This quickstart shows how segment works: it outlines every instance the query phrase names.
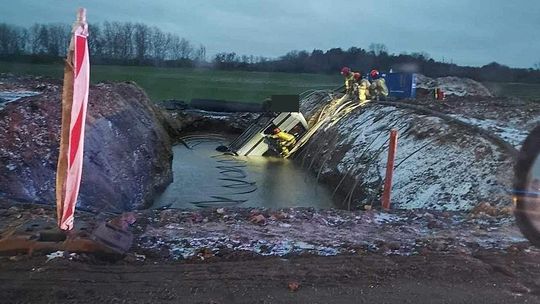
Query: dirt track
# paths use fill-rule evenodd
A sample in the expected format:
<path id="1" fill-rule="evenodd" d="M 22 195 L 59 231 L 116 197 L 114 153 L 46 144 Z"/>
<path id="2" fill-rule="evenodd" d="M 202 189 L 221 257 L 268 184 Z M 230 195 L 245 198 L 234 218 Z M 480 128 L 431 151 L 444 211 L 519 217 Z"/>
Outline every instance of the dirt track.
<path id="1" fill-rule="evenodd" d="M 125 263 L 109 265 L 99 265 L 75 262 L 64 259 L 56 259 L 46 263 L 44 257 L 14 262 L 7 260 L 1 261 L 0 283 L 0 297 L 4 303 L 149 303 L 372 303 L 538 303 L 540 291 L 540 266 L 537 262 L 540 252 L 508 254 L 497 254 L 484 252 L 476 255 L 436 255 L 405 257 L 387 257 L 376 255 L 356 256 L 320 257 L 307 256 L 288 259 L 270 258 L 257 258 L 244 261 L 240 258 L 233 261 L 218 260 L 190 263 L 154 264 L 151 260 L 141 264 Z M 301 285 L 298 291 L 292 293 L 288 288 L 289 282 L 297 282 Z"/>

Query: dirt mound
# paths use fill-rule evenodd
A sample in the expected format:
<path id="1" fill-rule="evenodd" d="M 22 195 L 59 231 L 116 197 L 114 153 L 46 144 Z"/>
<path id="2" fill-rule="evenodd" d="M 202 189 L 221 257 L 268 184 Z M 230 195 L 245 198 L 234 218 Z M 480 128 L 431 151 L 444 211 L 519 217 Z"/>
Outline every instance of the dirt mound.
<path id="1" fill-rule="evenodd" d="M 170 183 L 172 176 L 171 168 L 172 152 L 169 136 L 162 125 L 163 116 L 139 87 L 132 83 L 97 84 L 90 88 L 83 173 L 79 206 L 86 209 L 111 210 L 124 210 L 147 206 L 158 191 Z M 17 80 L 11 78 L 7 81 L 2 78 L 0 90 L 40 90 L 40 94 L 10 102 L 0 112 L 0 129 L 5 130 L 0 135 L 0 197 L 51 204 L 55 203 L 55 176 L 58 153 L 61 109 L 61 87 L 58 83 L 42 81 L 26 81 L 22 78 L 17 86 Z"/>
<path id="2" fill-rule="evenodd" d="M 386 167 L 389 130 L 393 128 L 398 130 L 399 138 L 392 199 L 394 208 L 423 208 L 449 210 L 470 210 L 481 202 L 489 202 L 495 206 L 504 206 L 510 203 L 506 191 L 512 186 L 508 173 L 512 168 L 511 155 L 497 144 L 471 130 L 440 118 L 397 107 L 372 104 L 365 107 L 355 109 L 340 120 L 321 127 L 296 158 L 304 167 L 315 172 L 318 178 L 331 186 L 336 195 L 341 197 L 344 207 L 352 208 L 371 203 L 379 204 Z M 329 97 L 318 101 L 308 100 L 302 103 L 302 108 L 310 119 L 317 116 L 317 110 L 330 102 Z"/>
<path id="3" fill-rule="evenodd" d="M 493 96 L 491 92 L 485 86 L 478 82 L 468 78 L 451 77 L 431 78 L 418 73 L 417 78 L 417 89 L 432 90 L 436 88 L 440 88 L 444 91 L 446 95 L 467 96 Z"/>

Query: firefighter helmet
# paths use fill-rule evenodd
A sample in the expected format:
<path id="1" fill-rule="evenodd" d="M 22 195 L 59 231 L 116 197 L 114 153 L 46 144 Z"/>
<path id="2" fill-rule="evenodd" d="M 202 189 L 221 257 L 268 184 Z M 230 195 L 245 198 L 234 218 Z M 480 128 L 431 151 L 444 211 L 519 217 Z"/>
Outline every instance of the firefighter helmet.
<path id="1" fill-rule="evenodd" d="M 351 72 L 351 69 L 348 67 L 343 67 L 341 70 L 341 74 L 344 76 L 348 76 Z"/>
<path id="2" fill-rule="evenodd" d="M 380 76 L 379 71 L 375 69 L 371 71 L 370 74 L 371 78 L 374 79 L 378 79 Z"/>

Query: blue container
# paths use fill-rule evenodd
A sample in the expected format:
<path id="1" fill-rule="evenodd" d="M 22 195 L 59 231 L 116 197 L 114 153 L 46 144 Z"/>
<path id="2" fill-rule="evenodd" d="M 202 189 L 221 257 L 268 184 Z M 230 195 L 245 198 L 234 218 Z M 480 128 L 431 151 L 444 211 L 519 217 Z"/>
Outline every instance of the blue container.
<path id="1" fill-rule="evenodd" d="M 382 75 L 386 82 L 389 92 L 389 96 L 394 97 L 399 99 L 416 98 L 416 82 L 417 78 L 416 74 L 412 73 L 390 73 Z"/>

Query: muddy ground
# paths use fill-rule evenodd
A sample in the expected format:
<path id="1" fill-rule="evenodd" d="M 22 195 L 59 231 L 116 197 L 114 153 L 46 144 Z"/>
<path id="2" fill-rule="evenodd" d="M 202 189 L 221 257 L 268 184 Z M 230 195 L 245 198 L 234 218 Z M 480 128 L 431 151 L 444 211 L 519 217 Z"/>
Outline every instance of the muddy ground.
<path id="1" fill-rule="evenodd" d="M 486 206 L 470 214 L 420 210 L 395 212 L 320 210 L 301 208 L 274 210 L 257 209 L 149 210 L 136 212 L 137 220 L 131 229 L 135 236 L 135 244 L 126 255 L 61 252 L 14 253 L 0 257 L 0 298 L 2 303 L 310 303 L 534 303 L 540 302 L 540 251 L 533 248 L 521 237 L 510 215 Z M 37 220 L 47 220 L 54 224 L 54 210 L 49 206 L 0 203 L 0 229 L 4 231 Z M 77 224 L 90 227 L 115 216 L 110 214 L 77 213 Z"/>
<path id="2" fill-rule="evenodd" d="M 125 255 L 76 251 L 24 251 L 4 253 L 0 258 L 0 303 L 320 303 L 540 303 L 540 251 L 531 246 L 522 236 L 514 222 L 509 195 L 504 195 L 504 204 L 495 204 L 493 200 L 475 200 L 466 211 L 438 211 L 426 209 L 379 211 L 376 204 L 352 212 L 332 209 L 292 208 L 273 210 L 262 208 L 216 208 L 191 210 L 171 209 L 142 210 L 134 212 L 136 221 L 131 228 L 135 243 Z M 449 97 L 446 104 L 420 99 L 413 103 L 469 122 L 504 137 L 519 138 L 521 129 L 527 130 L 538 122 L 539 106 L 508 99 L 457 97 Z M 5 232 L 40 221 L 41 227 L 55 227 L 55 211 L 51 206 L 26 204 L 0 199 L 0 231 Z M 231 125 L 230 132 L 242 129 L 252 117 L 242 115 L 229 117 L 175 113 L 169 127 L 178 133 L 205 126 L 212 130 L 216 126 Z M 110 213 L 95 214 L 77 211 L 76 226 L 80 237 L 91 238 L 93 228 L 119 215 Z M 20 89 L 17 82 L 6 82 L 7 89 Z M 24 233 L 35 235 L 40 230 L 31 228 Z M 41 91 L 41 81 L 29 82 Z M 506 113 L 502 120 L 499 113 Z"/>
<path id="3" fill-rule="evenodd" d="M 0 297 L 10 303 L 180 303 L 538 303 L 540 290 L 540 266 L 537 262 L 540 252 L 498 253 L 485 251 L 474 255 L 440 254 L 412 257 L 369 255 L 356 255 L 332 257 L 305 256 L 288 258 L 241 258 L 203 262 L 156 263 L 146 262 L 91 265 L 67 260 L 53 260 L 47 263 L 44 257 L 24 260 L 18 262 L 2 261 L 0 276 Z M 299 288 L 294 291 L 297 283 Z"/>

